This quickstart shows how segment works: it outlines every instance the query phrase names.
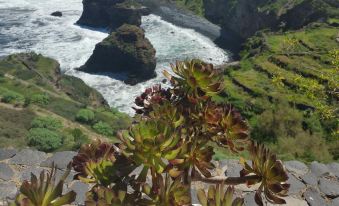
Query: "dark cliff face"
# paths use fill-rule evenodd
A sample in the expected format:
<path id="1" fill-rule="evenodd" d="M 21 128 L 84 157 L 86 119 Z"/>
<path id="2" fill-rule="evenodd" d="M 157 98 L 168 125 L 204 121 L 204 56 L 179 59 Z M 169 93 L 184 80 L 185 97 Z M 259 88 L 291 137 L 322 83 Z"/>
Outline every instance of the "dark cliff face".
<path id="1" fill-rule="evenodd" d="M 270 29 L 274 30 L 281 29 L 287 30 L 292 29 L 298 29 L 310 23 L 318 21 L 322 21 L 329 17 L 338 16 L 337 1 L 335 0 L 307 0 L 291 2 L 287 0 L 285 1 L 257 0 L 204 0 L 205 14 L 206 18 L 217 24 L 221 25 L 223 29 L 229 30 L 237 34 L 244 39 L 250 37 L 257 31 L 264 29 Z"/>
<path id="2" fill-rule="evenodd" d="M 146 38 L 143 30 L 137 26 L 125 24 L 119 28 L 96 46 L 94 51 L 91 57 L 81 69 L 81 70 L 93 73 L 98 72 L 124 72 L 128 73 L 129 77 L 126 83 L 133 84 L 155 77 L 156 58 L 155 60 L 155 50 L 147 38 Z"/>
<path id="3" fill-rule="evenodd" d="M 119 27 L 125 23 L 128 24 L 139 26 L 141 25 L 141 16 L 147 14 L 148 12 L 147 8 L 143 7 L 139 4 L 130 1 L 122 0 L 83 0 L 83 12 L 81 18 L 76 22 L 79 24 L 88 26 L 93 27 L 101 27 L 108 28 L 113 30 Z"/>

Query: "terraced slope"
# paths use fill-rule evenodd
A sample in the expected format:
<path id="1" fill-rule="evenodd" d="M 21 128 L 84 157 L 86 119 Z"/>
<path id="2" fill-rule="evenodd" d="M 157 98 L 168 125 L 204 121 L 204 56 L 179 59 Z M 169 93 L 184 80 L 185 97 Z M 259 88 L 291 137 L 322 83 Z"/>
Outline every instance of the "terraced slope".
<path id="1" fill-rule="evenodd" d="M 287 141 L 294 141 L 298 135 L 310 141 L 311 137 L 317 136 L 317 144 L 325 140 L 326 148 L 331 154 L 334 159 L 338 158 L 338 135 L 338 105 L 339 69 L 338 63 L 339 57 L 339 33 L 338 28 L 324 25 L 314 25 L 302 30 L 285 33 L 274 33 L 262 32 L 248 40 L 242 53 L 243 57 L 238 67 L 232 67 L 225 70 L 226 89 L 224 95 L 216 98 L 219 101 L 228 100 L 240 110 L 250 121 L 253 128 L 254 138 L 263 141 L 271 142 L 273 147 L 282 142 L 286 143 L 286 138 L 294 138 Z M 289 112 L 300 117 L 300 121 L 290 127 L 297 127 L 289 130 L 286 125 L 298 117 L 288 117 Z M 273 126 L 259 126 L 259 122 L 269 118 L 273 119 Z M 290 118 L 284 125 L 283 132 L 276 132 L 281 130 L 279 123 L 284 118 Z M 299 158 L 309 152 L 304 150 L 305 154 L 293 154 L 292 149 L 287 156 Z"/>

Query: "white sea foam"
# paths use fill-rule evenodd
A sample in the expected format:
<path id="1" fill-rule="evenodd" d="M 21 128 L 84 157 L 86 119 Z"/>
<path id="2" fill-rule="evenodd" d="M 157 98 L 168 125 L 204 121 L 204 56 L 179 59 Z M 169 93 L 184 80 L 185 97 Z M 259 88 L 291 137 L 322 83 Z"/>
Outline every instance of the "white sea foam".
<path id="1" fill-rule="evenodd" d="M 143 17 L 142 24 L 147 36 L 157 51 L 157 67 L 156 71 L 158 76 L 154 79 L 132 86 L 127 85 L 120 81 L 104 75 L 93 75 L 73 70 L 85 63 L 92 53 L 96 43 L 97 43 L 107 36 L 107 32 L 83 28 L 74 24 L 80 16 L 82 11 L 82 7 L 81 0 L 51 0 L 47 1 L 43 0 L 0 0 L 0 56 L 18 52 L 33 51 L 55 58 L 60 62 L 63 71 L 70 75 L 76 76 L 82 79 L 89 85 L 101 92 L 111 106 L 117 107 L 121 111 L 131 114 L 134 97 L 141 93 L 144 89 L 152 85 L 160 82 L 163 78 L 162 71 L 169 67 L 169 63 L 189 58 L 200 58 L 206 61 L 216 64 L 221 64 L 228 60 L 227 53 L 218 47 L 208 38 L 190 29 L 181 28 L 163 20 L 159 16 L 151 15 Z M 60 11 L 64 13 L 61 18 L 49 16 L 53 11 Z"/>

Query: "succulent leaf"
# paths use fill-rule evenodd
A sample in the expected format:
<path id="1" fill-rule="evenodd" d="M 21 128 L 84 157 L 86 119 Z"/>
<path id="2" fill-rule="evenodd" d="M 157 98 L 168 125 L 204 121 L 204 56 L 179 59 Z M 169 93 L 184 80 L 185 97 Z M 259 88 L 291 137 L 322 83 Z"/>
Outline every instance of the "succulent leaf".
<path id="1" fill-rule="evenodd" d="M 138 114 L 148 115 L 153 109 L 154 105 L 162 105 L 164 101 L 170 101 L 172 96 L 172 95 L 169 89 L 165 89 L 161 88 L 161 85 L 155 85 L 154 87 L 148 88 L 139 96 L 135 99 L 135 101 L 136 107 L 133 108 L 136 112 Z"/>
<path id="2" fill-rule="evenodd" d="M 248 143 L 248 137 L 249 129 L 247 124 L 241 116 L 240 113 L 230 106 L 221 105 L 217 105 L 211 102 L 205 109 L 204 115 L 204 119 L 206 124 L 206 130 L 210 131 L 213 135 L 213 140 L 217 142 L 220 145 L 228 146 L 233 152 L 244 150 L 244 144 Z"/>
<path id="3" fill-rule="evenodd" d="M 171 65 L 173 72 L 178 76 L 173 76 L 166 72 L 165 71 L 165 76 L 169 78 L 175 90 L 181 90 L 190 97 L 193 102 L 195 102 L 197 98 L 201 100 L 206 99 L 210 96 L 220 93 L 224 89 L 223 76 L 220 70 L 215 69 L 212 64 L 208 64 L 196 59 L 189 61 L 184 61 L 182 62 L 178 61 L 175 65 Z"/>
<path id="4" fill-rule="evenodd" d="M 63 194 L 64 181 L 69 174 L 70 170 L 69 168 L 56 184 L 56 169 L 53 165 L 52 171 L 45 174 L 45 170 L 40 173 L 39 180 L 33 173 L 31 176 L 31 181 L 24 181 L 20 188 L 20 192 L 15 201 L 12 205 L 23 206 L 60 206 L 70 204 L 74 201 L 76 197 L 76 193 L 73 191 Z"/>
<path id="5" fill-rule="evenodd" d="M 92 183 L 107 186 L 114 182 L 118 181 L 129 174 L 130 172 L 134 170 L 136 166 L 130 161 L 125 157 L 117 152 L 111 144 L 103 142 L 97 140 L 89 144 L 83 145 L 77 155 L 73 159 L 72 164 L 75 171 L 79 173 L 74 177 L 86 183 Z"/>
<path id="6" fill-rule="evenodd" d="M 121 133 L 119 137 L 124 145 L 129 145 L 125 150 L 126 155 L 131 159 L 132 159 L 138 164 L 142 164 L 145 166 L 155 169 L 158 173 L 162 173 L 167 166 L 167 161 L 170 160 L 176 159 L 179 154 L 181 150 L 180 143 L 180 137 L 173 125 L 169 124 L 168 122 L 159 120 L 160 119 L 143 119 L 139 122 L 131 127 L 130 132 Z"/>
<path id="7" fill-rule="evenodd" d="M 225 192 L 224 189 L 224 185 L 222 184 L 218 184 L 214 186 L 211 185 L 208 190 L 207 193 L 202 189 L 198 190 L 197 195 L 198 195 L 198 199 L 202 206 L 240 206 L 244 205 L 244 199 L 242 198 L 234 198 L 234 188 L 230 186 L 230 188 L 229 186 Z"/>
<path id="8" fill-rule="evenodd" d="M 249 147 L 250 154 L 252 159 L 252 167 L 245 161 L 241 161 L 244 167 L 244 168 L 241 172 L 241 176 L 245 176 L 251 173 L 256 175 L 260 177 L 260 186 L 255 195 L 255 199 L 258 205 L 263 205 L 262 197 L 261 193 L 263 192 L 265 197 L 270 203 L 277 204 L 286 204 L 285 200 L 281 198 L 287 196 L 288 190 L 290 185 L 286 183 L 288 179 L 288 176 L 285 168 L 280 160 L 277 160 L 276 155 L 273 154 L 267 149 L 262 145 L 256 144 L 253 141 Z M 247 182 L 248 185 L 252 185 L 258 183 L 258 181 Z"/>

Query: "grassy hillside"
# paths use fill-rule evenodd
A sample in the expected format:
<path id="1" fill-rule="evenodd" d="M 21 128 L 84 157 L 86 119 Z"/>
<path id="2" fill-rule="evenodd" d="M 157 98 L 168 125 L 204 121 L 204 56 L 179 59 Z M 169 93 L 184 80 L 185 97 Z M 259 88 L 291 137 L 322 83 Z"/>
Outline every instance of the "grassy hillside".
<path id="1" fill-rule="evenodd" d="M 249 120 L 252 127 L 252 137 L 260 141 L 267 142 L 285 159 L 297 158 L 306 161 L 311 161 L 315 160 L 324 161 L 338 160 L 339 156 L 338 110 L 339 54 L 339 33 L 337 28 L 325 25 L 314 25 L 302 30 L 283 33 L 276 33 L 262 32 L 248 40 L 245 46 L 239 66 L 229 68 L 225 70 L 226 89 L 223 95 L 216 97 L 216 101 L 229 101 L 243 113 Z"/>
<path id="2" fill-rule="evenodd" d="M 1 114 L 0 121 L 0 147 L 5 147 L 9 146 L 18 147 L 33 146 L 46 151 L 69 149 L 77 149 L 81 143 L 89 141 L 89 138 L 105 138 L 114 141 L 116 133 L 118 129 L 126 128 L 130 123 L 130 118 L 126 115 L 118 112 L 114 109 L 110 109 L 103 97 L 96 91 L 88 86 L 81 80 L 77 78 L 63 75 L 60 73 L 59 64 L 55 60 L 32 53 L 11 55 L 0 61 L 0 110 Z M 44 138 L 46 136 L 53 136 L 53 139 Z"/>

